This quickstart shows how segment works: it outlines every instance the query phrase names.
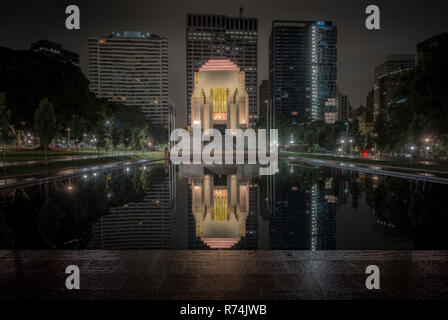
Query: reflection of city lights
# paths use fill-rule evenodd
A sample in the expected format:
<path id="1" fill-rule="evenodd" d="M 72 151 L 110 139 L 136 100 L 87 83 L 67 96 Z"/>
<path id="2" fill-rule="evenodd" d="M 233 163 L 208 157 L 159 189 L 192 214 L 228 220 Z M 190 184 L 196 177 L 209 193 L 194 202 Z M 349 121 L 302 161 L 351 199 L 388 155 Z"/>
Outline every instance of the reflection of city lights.
<path id="1" fill-rule="evenodd" d="M 93 176 L 97 176 L 97 173 L 94 173 Z"/>
<path id="2" fill-rule="evenodd" d="M 87 178 L 87 175 L 83 175 L 84 178 Z"/>

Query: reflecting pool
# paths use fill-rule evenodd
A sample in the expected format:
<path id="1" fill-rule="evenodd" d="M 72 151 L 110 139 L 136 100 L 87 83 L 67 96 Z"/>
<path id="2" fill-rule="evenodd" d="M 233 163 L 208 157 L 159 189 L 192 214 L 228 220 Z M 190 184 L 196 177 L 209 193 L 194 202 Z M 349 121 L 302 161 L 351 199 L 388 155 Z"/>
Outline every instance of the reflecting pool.
<path id="1" fill-rule="evenodd" d="M 306 165 L 282 161 L 276 176 L 260 176 L 257 165 L 221 166 L 150 164 L 131 166 L 105 172 L 93 172 L 75 177 L 19 188 L 1 191 L 0 216 L 0 249 L 231 249 L 254 250 L 274 249 L 325 250 L 375 249 L 379 250 L 448 249 L 448 216 L 445 209 L 448 196 L 448 187 L 444 185 L 357 172 L 345 169 Z"/>

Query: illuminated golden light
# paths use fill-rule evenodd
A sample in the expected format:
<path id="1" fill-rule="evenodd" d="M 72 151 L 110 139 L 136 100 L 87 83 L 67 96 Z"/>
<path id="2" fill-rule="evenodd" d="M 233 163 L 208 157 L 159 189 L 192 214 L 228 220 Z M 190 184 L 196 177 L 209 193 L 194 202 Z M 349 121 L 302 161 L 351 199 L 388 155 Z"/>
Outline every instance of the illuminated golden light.
<path id="1" fill-rule="evenodd" d="M 222 88 L 218 88 L 213 91 L 213 120 L 227 120 L 227 101 L 226 90 Z"/>
<path id="2" fill-rule="evenodd" d="M 214 209 L 214 219 L 219 222 L 224 222 L 227 218 L 227 190 L 225 189 L 215 189 L 213 193 Z"/>

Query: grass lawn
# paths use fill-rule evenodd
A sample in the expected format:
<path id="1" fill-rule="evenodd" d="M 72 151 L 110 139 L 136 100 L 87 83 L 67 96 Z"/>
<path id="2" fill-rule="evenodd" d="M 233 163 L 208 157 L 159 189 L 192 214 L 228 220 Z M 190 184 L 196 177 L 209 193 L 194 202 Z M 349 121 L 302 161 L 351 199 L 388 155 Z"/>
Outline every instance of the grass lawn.
<path id="1" fill-rule="evenodd" d="M 317 159 L 339 161 L 349 162 L 354 163 L 367 164 L 389 166 L 401 167 L 419 169 L 435 170 L 444 171 L 448 171 L 448 161 L 437 160 L 438 164 L 437 165 L 433 165 L 417 164 L 415 163 L 411 165 L 410 161 L 401 159 L 392 161 L 390 160 L 384 160 L 386 161 L 379 160 L 363 159 L 346 157 L 318 155 L 296 152 L 287 153 L 285 152 L 280 152 L 281 157 L 295 156 L 299 157 Z"/>
<path id="2" fill-rule="evenodd" d="M 61 169 L 76 168 L 89 166 L 109 163 L 118 162 L 122 162 L 136 160 L 140 160 L 152 158 L 159 158 L 164 156 L 163 152 L 152 152 L 148 153 L 136 155 L 120 156 L 115 156 L 100 158 L 94 158 L 81 160 L 50 162 L 47 167 L 43 164 L 36 164 L 20 165 L 14 166 L 4 168 L 0 168 L 0 176 L 6 176 L 27 173 L 41 172 L 54 170 Z"/>

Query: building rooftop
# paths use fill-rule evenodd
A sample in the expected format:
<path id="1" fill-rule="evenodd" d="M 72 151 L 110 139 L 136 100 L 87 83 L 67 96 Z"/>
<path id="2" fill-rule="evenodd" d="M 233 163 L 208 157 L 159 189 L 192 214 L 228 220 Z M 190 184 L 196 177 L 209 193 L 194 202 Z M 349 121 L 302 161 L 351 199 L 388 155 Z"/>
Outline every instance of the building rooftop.
<path id="1" fill-rule="evenodd" d="M 137 39 L 161 39 L 161 37 L 157 35 L 147 32 L 146 33 L 139 31 L 123 31 L 121 32 L 113 32 L 108 36 L 106 37 L 111 38 L 118 38 Z"/>
<path id="2" fill-rule="evenodd" d="M 388 55 L 378 60 L 375 66 L 376 67 L 377 67 L 389 62 L 394 62 L 407 61 L 405 62 L 415 61 L 415 56 L 412 54 L 390 54 L 392 55 Z"/>
<path id="3" fill-rule="evenodd" d="M 239 70 L 238 66 L 228 59 L 212 59 L 208 61 L 198 70 L 201 71 L 213 71 L 232 70 Z"/>

